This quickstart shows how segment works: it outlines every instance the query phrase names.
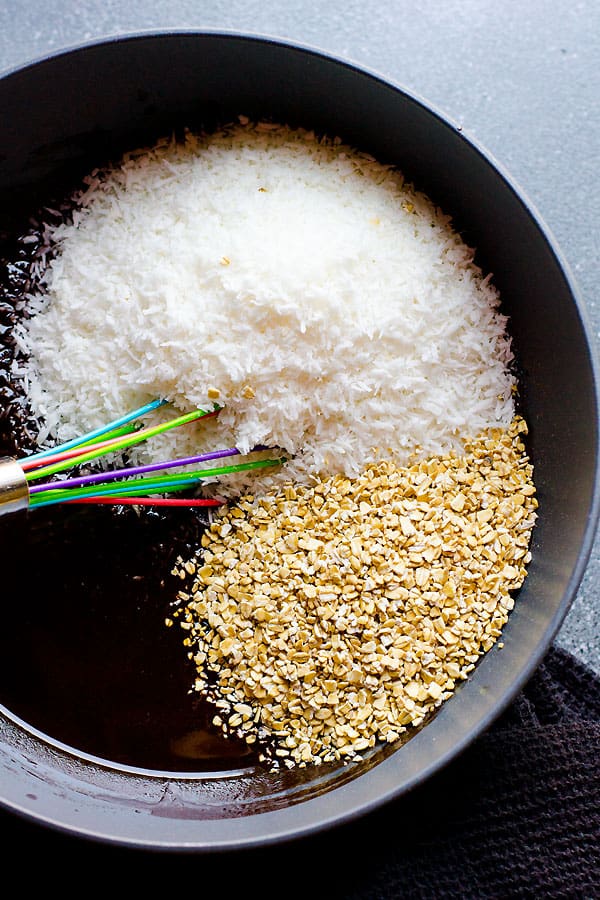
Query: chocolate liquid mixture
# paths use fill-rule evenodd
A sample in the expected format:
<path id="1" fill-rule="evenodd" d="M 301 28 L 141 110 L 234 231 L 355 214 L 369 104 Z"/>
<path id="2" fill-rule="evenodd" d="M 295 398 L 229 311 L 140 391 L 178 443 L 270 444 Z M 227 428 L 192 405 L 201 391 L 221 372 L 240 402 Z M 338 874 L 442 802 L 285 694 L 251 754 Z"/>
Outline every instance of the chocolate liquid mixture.
<path id="1" fill-rule="evenodd" d="M 205 512 L 178 508 L 166 512 L 86 506 L 56 506 L 21 515 L 0 516 L 0 582 L 2 586 L 3 627 L 0 631 L 0 701 L 11 713 L 52 738 L 87 753 L 129 766 L 168 771 L 212 771 L 236 769 L 254 763 L 245 745 L 219 736 L 210 724 L 213 713 L 191 689 L 196 671 L 183 645 L 184 632 L 178 627 L 164 627 L 179 585 L 170 572 L 178 555 L 192 556 L 206 521 Z M 10 366 L 16 352 L 10 333 L 19 315 L 19 299 L 31 288 L 30 263 L 37 245 L 22 244 L 6 233 L 0 239 L 0 455 L 21 456 L 35 448 L 35 430 L 24 408 L 17 401 L 21 387 L 11 381 Z"/>

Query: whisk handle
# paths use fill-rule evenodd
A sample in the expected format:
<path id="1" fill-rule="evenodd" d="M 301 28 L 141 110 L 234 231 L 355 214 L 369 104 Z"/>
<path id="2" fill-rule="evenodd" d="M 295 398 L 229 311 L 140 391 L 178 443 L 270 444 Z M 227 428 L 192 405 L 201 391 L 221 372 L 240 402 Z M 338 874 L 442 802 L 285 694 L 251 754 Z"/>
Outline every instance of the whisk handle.
<path id="1" fill-rule="evenodd" d="M 29 505 L 29 491 L 27 481 L 23 470 L 16 460 L 9 457 L 0 457 L 0 516 L 27 509 Z"/>

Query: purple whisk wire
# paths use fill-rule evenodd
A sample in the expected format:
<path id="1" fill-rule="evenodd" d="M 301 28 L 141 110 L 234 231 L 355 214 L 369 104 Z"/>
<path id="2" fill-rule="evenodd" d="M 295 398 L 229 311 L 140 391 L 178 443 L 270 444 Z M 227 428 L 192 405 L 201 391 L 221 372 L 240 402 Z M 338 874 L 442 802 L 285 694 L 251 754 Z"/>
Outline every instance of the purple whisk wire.
<path id="1" fill-rule="evenodd" d="M 159 470 L 210 461 L 216 459 L 237 455 L 241 452 L 236 448 L 225 449 L 194 456 L 141 466 L 127 468 L 61 480 L 48 483 L 29 486 L 29 494 L 34 494 L 51 489 L 59 489 L 65 486 L 76 487 L 115 480 L 125 477 L 141 475 Z M 268 449 L 265 447 L 256 447 L 255 450 Z"/>

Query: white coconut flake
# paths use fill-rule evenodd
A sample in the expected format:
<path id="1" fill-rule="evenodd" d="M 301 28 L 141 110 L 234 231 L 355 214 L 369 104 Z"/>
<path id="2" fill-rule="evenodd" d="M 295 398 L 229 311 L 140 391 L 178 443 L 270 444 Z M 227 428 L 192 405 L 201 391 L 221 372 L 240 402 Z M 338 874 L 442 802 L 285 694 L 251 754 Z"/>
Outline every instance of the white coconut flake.
<path id="1" fill-rule="evenodd" d="M 416 452 L 426 456 L 460 449 L 463 440 L 490 426 L 507 427 L 514 415 L 512 356 L 506 321 L 489 274 L 483 275 L 446 215 L 404 181 L 401 173 L 335 140 L 317 139 L 312 132 L 244 122 L 211 135 L 187 135 L 183 141 L 167 140 L 127 155 L 117 167 L 92 173 L 75 199 L 73 222 L 46 226 L 52 253 L 43 273 L 40 295 L 30 301 L 31 318 L 24 320 L 15 336 L 25 355 L 13 372 L 28 385 L 28 401 L 40 424 L 40 442 L 66 440 L 105 423 L 156 397 L 167 398 L 178 411 L 212 407 L 209 390 L 217 389 L 224 408 L 217 419 L 165 433 L 135 451 L 135 459 L 145 462 L 235 445 L 244 453 L 259 443 L 282 448 L 292 457 L 281 474 L 228 476 L 219 493 L 232 492 L 288 476 L 307 482 L 318 472 L 355 474 L 378 456 L 390 456 L 402 465 Z"/>

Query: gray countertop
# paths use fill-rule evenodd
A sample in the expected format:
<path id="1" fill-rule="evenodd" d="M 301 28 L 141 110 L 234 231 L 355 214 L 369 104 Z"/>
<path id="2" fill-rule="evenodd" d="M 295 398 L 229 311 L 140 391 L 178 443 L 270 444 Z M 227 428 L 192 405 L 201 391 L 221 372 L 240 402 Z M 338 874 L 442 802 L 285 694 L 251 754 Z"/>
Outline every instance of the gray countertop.
<path id="1" fill-rule="evenodd" d="M 151 29 L 200 28 L 258 33 L 304 43 L 358 63 L 411 90 L 447 115 L 501 162 L 536 207 L 554 235 L 578 283 L 594 336 L 600 341 L 599 263 L 600 153 L 600 4 L 595 0 L 447 0 L 368 2 L 329 0 L 321 5 L 305 0 L 177 0 L 131 0 L 126 4 L 112 0 L 0 0 L 0 70 L 10 68 L 83 41 Z M 600 542 L 597 538 L 579 593 L 557 637 L 557 643 L 600 672 L 600 596 L 595 586 L 600 574 Z"/>

